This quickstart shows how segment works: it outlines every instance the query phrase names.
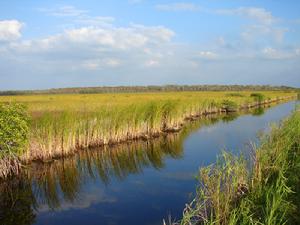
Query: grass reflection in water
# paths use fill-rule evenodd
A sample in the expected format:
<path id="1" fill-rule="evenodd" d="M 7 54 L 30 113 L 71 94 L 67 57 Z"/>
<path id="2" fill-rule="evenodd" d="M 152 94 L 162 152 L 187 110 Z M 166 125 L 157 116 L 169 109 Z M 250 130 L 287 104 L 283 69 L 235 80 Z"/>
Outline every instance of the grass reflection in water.
<path id="1" fill-rule="evenodd" d="M 80 193 L 82 189 L 87 182 L 99 180 L 107 186 L 113 179 L 120 180 L 124 180 L 128 175 L 142 173 L 145 168 L 150 167 L 157 169 L 162 169 L 165 165 L 165 160 L 168 158 L 178 159 L 183 157 L 183 143 L 187 136 L 196 131 L 203 126 L 208 126 L 219 121 L 228 122 L 237 118 L 238 114 L 223 115 L 211 115 L 192 122 L 187 125 L 178 133 L 169 134 L 158 138 L 146 141 L 136 141 L 129 143 L 109 146 L 99 149 L 91 149 L 80 151 L 74 156 L 46 163 L 34 163 L 24 170 L 22 175 L 3 182 L 0 186 L 1 190 L 0 209 L 0 224 L 33 224 L 35 218 L 36 210 L 40 210 L 40 206 L 47 207 L 53 210 L 59 210 L 62 203 L 67 202 L 71 204 L 80 198 Z"/>

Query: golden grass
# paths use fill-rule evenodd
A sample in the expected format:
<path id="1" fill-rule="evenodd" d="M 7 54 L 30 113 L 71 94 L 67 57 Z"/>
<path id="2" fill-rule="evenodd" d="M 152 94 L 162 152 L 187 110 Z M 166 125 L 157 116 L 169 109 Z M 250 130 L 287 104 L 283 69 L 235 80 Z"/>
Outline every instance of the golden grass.
<path id="1" fill-rule="evenodd" d="M 29 151 L 25 154 L 24 158 L 29 159 L 43 159 L 70 154 L 79 149 L 91 146 L 97 146 L 105 144 L 121 142 L 130 139 L 147 138 L 165 131 L 176 130 L 180 129 L 185 119 L 201 115 L 207 113 L 216 113 L 221 111 L 225 100 L 238 108 L 246 107 L 250 104 L 257 104 L 256 99 L 251 96 L 252 91 L 230 92 L 215 92 L 164 92 L 142 93 L 120 93 L 98 94 L 29 95 L 13 96 L 0 96 L 0 102 L 9 102 L 14 101 L 26 104 L 31 115 L 32 115 L 30 141 Z M 261 91 L 267 101 L 290 96 L 296 96 L 295 92 L 271 91 Z"/>
<path id="2" fill-rule="evenodd" d="M 14 101 L 27 104 L 31 112 L 50 111 L 56 111 L 69 110 L 80 111 L 85 110 L 92 111 L 100 109 L 104 107 L 120 107 L 132 104 L 136 105 L 151 101 L 164 101 L 168 100 L 175 101 L 183 101 L 187 103 L 193 103 L 213 100 L 222 102 L 221 101 L 225 99 L 232 100 L 240 104 L 246 101 L 254 101 L 250 96 L 253 91 L 242 91 L 238 92 L 244 97 L 238 96 L 229 96 L 237 92 L 210 92 L 202 91 L 204 92 L 163 92 L 141 93 L 120 93 L 98 94 L 60 94 L 32 95 L 10 96 L 0 96 L 0 102 L 5 102 Z M 297 96 L 292 92 L 268 91 L 261 91 L 267 98 L 273 98 L 293 95 Z"/>

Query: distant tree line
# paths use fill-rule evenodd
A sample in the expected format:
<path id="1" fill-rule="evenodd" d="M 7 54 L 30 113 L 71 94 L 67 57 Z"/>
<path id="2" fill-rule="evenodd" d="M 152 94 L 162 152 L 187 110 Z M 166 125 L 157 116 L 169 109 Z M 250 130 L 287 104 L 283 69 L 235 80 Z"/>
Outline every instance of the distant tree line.
<path id="1" fill-rule="evenodd" d="M 286 86 L 281 86 L 259 85 L 165 85 L 163 86 L 112 86 L 90 87 L 84 87 L 62 88 L 53 89 L 37 90 L 20 90 L 16 91 L 12 90 L 6 91 L 0 91 L 0 95 L 16 95 L 39 94 L 82 94 L 105 93 L 123 93 L 146 92 L 159 92 L 182 91 L 247 91 L 245 90 L 254 91 L 272 91 L 277 90 L 293 91 L 300 90 L 299 88 L 297 88 Z"/>

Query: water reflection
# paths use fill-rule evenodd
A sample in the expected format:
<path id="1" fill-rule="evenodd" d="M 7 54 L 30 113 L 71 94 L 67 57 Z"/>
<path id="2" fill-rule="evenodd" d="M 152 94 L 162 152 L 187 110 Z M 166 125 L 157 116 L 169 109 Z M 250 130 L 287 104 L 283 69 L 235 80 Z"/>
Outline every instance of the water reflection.
<path id="1" fill-rule="evenodd" d="M 61 202 L 75 202 L 79 195 L 82 186 L 91 180 L 95 180 L 100 179 L 105 185 L 109 185 L 111 178 L 123 180 L 130 174 L 135 174 L 142 173 L 144 168 L 148 167 L 152 167 L 159 170 L 165 166 L 164 160 L 168 157 L 176 159 L 183 157 L 183 142 L 188 134 L 202 126 L 206 126 L 217 122 L 226 116 L 211 116 L 192 122 L 179 133 L 169 134 L 153 140 L 146 141 L 138 141 L 130 143 L 118 145 L 111 147 L 105 147 L 101 149 L 93 149 L 81 151 L 75 156 L 55 161 L 47 164 L 35 163 L 26 169 L 22 176 L 13 178 L 12 180 L 3 182 L 0 186 L 1 197 L 0 202 L 0 224 L 32 224 L 35 218 L 34 209 L 38 209 L 38 206 L 46 206 L 52 209 L 59 209 L 61 206 Z"/>
<path id="2" fill-rule="evenodd" d="M 30 182 L 26 179 L 14 179 L 3 183 L 0 186 L 0 224 L 7 225 L 24 225 L 33 224 L 35 221 L 35 213 L 33 209 L 36 208 L 36 203 L 34 195 L 31 186 Z"/>
<path id="3" fill-rule="evenodd" d="M 60 208 L 60 198 L 66 201 L 73 202 L 77 197 L 81 186 L 90 181 L 100 179 L 105 185 L 109 185 L 111 179 L 124 180 L 130 174 L 137 174 L 142 173 L 144 168 L 151 167 L 157 169 L 162 169 L 165 165 L 164 160 L 168 157 L 176 159 L 183 157 L 183 142 L 188 134 L 193 131 L 199 129 L 200 126 L 209 125 L 217 122 L 225 117 L 215 117 L 207 117 L 198 121 L 193 121 L 190 125 L 185 127 L 180 133 L 169 134 L 153 140 L 145 141 L 138 141 L 130 143 L 117 145 L 112 147 L 107 146 L 101 149 L 90 149 L 79 152 L 76 156 L 60 160 L 47 164 L 34 164 L 27 170 L 23 177 L 27 177 L 33 183 L 33 191 L 38 203 L 47 204 L 51 209 Z"/>
<path id="4" fill-rule="evenodd" d="M 230 122 L 236 119 L 240 114 L 234 112 L 230 112 L 232 113 L 229 113 L 225 115 L 222 117 L 222 121 L 226 123 Z"/>
<path id="5" fill-rule="evenodd" d="M 265 110 L 263 107 L 259 107 L 255 109 L 254 109 L 252 113 L 253 116 L 259 116 L 264 114 Z"/>
<path id="6" fill-rule="evenodd" d="M 148 168 L 153 168 L 156 170 L 162 170 L 166 165 L 167 159 L 181 159 L 184 155 L 183 146 L 184 142 L 190 134 L 197 131 L 200 127 L 209 126 L 220 121 L 227 123 L 236 119 L 240 115 L 236 113 L 231 113 L 226 115 L 213 115 L 191 122 L 178 133 L 165 135 L 156 139 L 147 141 L 136 141 L 131 143 L 123 144 L 97 149 L 92 149 L 81 151 L 74 156 L 45 164 L 35 163 L 28 167 L 20 177 L 16 177 L 0 184 L 0 224 L 10 225 L 21 224 L 31 224 L 35 223 L 36 214 L 53 210 L 57 211 L 62 210 L 87 208 L 94 204 L 103 203 L 108 204 L 117 202 L 116 193 L 118 192 L 104 191 L 112 182 L 128 180 L 128 176 L 134 174 L 138 175 Z M 183 182 L 188 176 L 184 170 L 180 174 L 180 182 Z M 260 115 L 264 113 L 263 109 L 259 109 L 249 112 L 255 115 Z M 101 208 L 96 211 L 101 216 Z M 166 173 L 166 177 L 174 175 Z M 95 185 L 90 185 L 93 181 Z M 138 179 L 133 182 L 139 182 Z"/>

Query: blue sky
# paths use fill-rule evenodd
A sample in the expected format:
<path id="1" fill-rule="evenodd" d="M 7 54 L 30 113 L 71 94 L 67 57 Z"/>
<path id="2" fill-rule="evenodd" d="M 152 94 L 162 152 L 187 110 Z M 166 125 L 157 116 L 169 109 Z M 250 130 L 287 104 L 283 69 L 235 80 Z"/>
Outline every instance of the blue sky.
<path id="1" fill-rule="evenodd" d="M 56 87 L 89 86 L 184 84 L 262 84 L 300 86 L 300 1 L 252 0 L 234 0 L 230 1 L 220 0 L 194 1 L 107 0 L 103 1 L 90 0 L 82 1 L 19 1 L 0 1 L 0 89 L 40 89 Z"/>

